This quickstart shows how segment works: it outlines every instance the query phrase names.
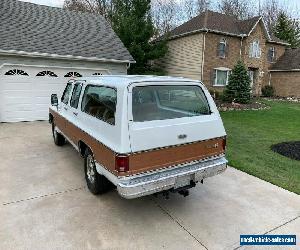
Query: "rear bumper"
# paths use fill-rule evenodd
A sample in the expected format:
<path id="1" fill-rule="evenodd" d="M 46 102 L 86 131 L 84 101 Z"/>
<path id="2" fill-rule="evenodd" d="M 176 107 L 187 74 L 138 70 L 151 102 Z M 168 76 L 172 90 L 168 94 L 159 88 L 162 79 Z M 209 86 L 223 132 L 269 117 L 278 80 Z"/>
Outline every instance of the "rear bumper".
<path id="1" fill-rule="evenodd" d="M 184 176 L 190 177 L 195 183 L 200 181 L 204 179 L 218 174 L 224 171 L 227 167 L 227 162 L 226 157 L 222 156 L 217 158 L 205 160 L 200 162 L 187 164 L 183 166 L 180 166 L 162 170 L 158 172 L 145 174 L 136 175 L 136 176 L 125 177 L 119 180 L 117 184 L 117 189 L 120 195 L 125 198 L 130 199 L 148 195 L 177 187 L 179 178 L 184 178 Z"/>

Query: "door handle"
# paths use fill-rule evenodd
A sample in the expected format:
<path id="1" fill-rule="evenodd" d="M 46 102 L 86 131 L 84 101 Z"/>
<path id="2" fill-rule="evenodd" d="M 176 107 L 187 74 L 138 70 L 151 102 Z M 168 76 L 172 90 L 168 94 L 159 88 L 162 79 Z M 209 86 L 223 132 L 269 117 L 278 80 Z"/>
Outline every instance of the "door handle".
<path id="1" fill-rule="evenodd" d="M 63 107 L 65 108 L 63 109 L 67 111 L 69 109 L 67 107 Z"/>
<path id="2" fill-rule="evenodd" d="M 76 117 L 78 114 L 78 112 L 73 112 L 73 113 Z"/>

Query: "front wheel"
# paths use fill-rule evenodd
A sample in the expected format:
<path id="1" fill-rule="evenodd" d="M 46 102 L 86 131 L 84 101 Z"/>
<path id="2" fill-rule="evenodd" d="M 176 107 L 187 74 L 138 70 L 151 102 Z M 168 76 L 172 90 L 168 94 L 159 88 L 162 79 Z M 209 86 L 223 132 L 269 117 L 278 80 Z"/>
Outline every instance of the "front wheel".
<path id="1" fill-rule="evenodd" d="M 63 146 L 65 143 L 65 138 L 59 133 L 58 132 L 56 129 L 56 127 L 54 123 L 52 123 L 52 132 L 53 138 L 55 145 L 59 146 Z"/>
<path id="2" fill-rule="evenodd" d="M 88 187 L 91 192 L 92 193 L 96 195 L 98 194 L 102 194 L 110 190 L 113 185 L 112 184 L 105 176 L 101 175 L 97 172 L 94 158 L 92 153 L 90 149 L 87 149 L 85 153 L 84 167 L 85 171 L 85 176 L 87 184 Z"/>

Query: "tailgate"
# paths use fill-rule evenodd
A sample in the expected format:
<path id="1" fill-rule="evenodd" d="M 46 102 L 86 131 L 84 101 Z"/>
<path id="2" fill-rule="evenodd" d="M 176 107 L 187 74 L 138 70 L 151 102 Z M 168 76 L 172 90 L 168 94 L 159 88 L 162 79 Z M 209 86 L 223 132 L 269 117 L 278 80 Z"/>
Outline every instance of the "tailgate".
<path id="1" fill-rule="evenodd" d="M 221 155 L 225 153 L 225 137 L 221 138 L 217 138 L 209 140 L 196 142 L 187 144 L 164 148 L 157 149 L 153 150 L 136 153 L 129 156 L 130 168 L 130 174 L 134 174 L 167 167 L 190 162 L 195 161 L 203 160 L 203 159 L 218 155 Z"/>

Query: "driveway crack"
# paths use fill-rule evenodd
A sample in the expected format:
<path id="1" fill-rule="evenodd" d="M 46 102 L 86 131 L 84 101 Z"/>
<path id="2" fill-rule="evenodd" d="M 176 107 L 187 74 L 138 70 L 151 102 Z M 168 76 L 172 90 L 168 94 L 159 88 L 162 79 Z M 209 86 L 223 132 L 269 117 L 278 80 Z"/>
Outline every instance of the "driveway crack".
<path id="1" fill-rule="evenodd" d="M 183 225 L 178 221 L 178 219 L 171 215 L 171 213 L 157 202 L 157 201 L 152 198 L 150 199 L 155 203 L 158 208 L 159 208 L 169 217 L 176 223 L 187 233 L 196 241 L 202 246 L 206 249 L 208 250 L 208 249 L 196 236 Z"/>
<path id="2" fill-rule="evenodd" d="M 59 195 L 76 191 L 82 190 L 86 187 L 83 186 L 81 187 L 73 188 L 62 191 L 60 191 L 52 193 L 41 195 L 36 196 L 24 199 L 22 199 L 14 201 L 3 203 L 1 204 L 4 206 L 5 206 L 9 205 L 23 202 L 27 201 L 34 200 L 42 198 L 49 197 L 57 195 Z"/>

